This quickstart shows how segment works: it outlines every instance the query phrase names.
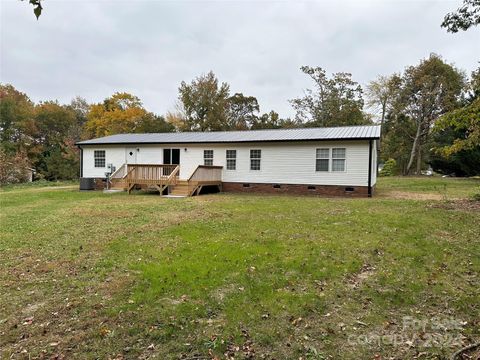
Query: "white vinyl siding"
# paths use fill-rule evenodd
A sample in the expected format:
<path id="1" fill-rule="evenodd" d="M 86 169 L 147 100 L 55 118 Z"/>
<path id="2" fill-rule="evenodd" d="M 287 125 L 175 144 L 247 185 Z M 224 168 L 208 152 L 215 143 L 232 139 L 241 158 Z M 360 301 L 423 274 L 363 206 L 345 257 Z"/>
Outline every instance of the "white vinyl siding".
<path id="1" fill-rule="evenodd" d="M 369 140 L 351 140 L 349 141 L 326 141 L 255 143 L 244 144 L 240 143 L 212 144 L 208 148 L 219 154 L 225 154 L 215 158 L 215 165 L 223 166 L 222 181 L 227 182 L 250 183 L 293 184 L 356 186 L 368 186 L 368 160 Z M 180 180 L 187 180 L 195 169 L 204 162 L 204 155 L 205 145 L 199 144 L 169 144 L 147 145 L 137 144 L 137 164 L 163 164 L 163 148 L 180 148 Z M 338 148 L 345 148 L 345 171 L 316 171 L 316 149 L 324 148 Z M 94 168 L 94 154 L 95 146 L 83 145 L 83 177 L 104 177 L 105 168 Z M 126 160 L 126 148 L 133 145 L 107 145 L 102 147 L 106 152 L 106 159 L 118 169 Z M 250 171 L 250 150 L 261 150 L 261 171 Z M 236 150 L 236 171 L 227 170 L 226 150 Z M 373 166 L 376 162 L 376 150 L 374 141 L 372 168 L 372 185 L 375 184 L 375 175 Z"/>

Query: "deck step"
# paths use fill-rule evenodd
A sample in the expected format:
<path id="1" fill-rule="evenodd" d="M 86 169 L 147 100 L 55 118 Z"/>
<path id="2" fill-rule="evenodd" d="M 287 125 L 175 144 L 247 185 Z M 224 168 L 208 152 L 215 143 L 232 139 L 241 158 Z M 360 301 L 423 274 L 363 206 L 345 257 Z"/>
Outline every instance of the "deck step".
<path id="1" fill-rule="evenodd" d="M 187 196 L 190 194 L 187 192 L 173 191 L 169 194 L 174 195 L 180 195 Z"/>

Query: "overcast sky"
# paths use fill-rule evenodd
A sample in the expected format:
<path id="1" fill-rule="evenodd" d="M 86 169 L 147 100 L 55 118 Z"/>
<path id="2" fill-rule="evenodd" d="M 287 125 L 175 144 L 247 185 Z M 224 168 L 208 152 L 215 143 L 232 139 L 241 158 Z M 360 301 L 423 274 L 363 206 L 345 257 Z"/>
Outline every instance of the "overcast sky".
<path id="1" fill-rule="evenodd" d="M 354 79 L 364 85 L 380 74 L 398 72 L 434 52 L 469 73 L 477 67 L 480 59 L 480 27 L 456 34 L 448 34 L 440 25 L 444 15 L 458 7 L 461 1 L 255 1 L 161 1 L 45 0 L 43 13 L 37 22 L 27 1 L 0 0 L 1 41 L 0 56 L 0 82 L 12 84 L 36 101 L 57 99 L 67 104 L 76 94 L 97 103 L 117 91 L 126 91 L 139 96 L 148 110 L 161 114 L 174 109 L 180 83 L 212 70 L 220 80 L 231 84 L 231 93 L 240 92 L 258 97 L 262 113 L 274 109 L 284 117 L 294 115 L 287 100 L 299 96 L 310 83 L 298 68 L 303 65 L 320 66 L 330 72 L 351 72 Z"/>

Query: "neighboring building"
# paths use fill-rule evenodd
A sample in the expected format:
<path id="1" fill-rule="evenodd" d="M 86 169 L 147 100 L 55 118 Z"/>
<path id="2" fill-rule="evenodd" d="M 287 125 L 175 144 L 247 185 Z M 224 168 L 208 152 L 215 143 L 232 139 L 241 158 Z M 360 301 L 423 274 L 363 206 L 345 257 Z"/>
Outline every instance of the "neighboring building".
<path id="1" fill-rule="evenodd" d="M 266 192 L 286 192 L 310 194 L 372 196 L 376 182 L 378 141 L 380 137 L 380 126 L 352 126 L 346 127 L 261 130 L 216 132 L 155 133 L 147 134 L 119 134 L 76 143 L 81 150 L 81 178 L 95 179 L 98 188 L 104 182 L 111 165 L 115 170 L 114 177 L 118 186 L 129 189 L 133 187 L 134 176 L 148 181 L 138 181 L 136 185 L 149 185 L 157 177 L 162 179 L 153 184 L 160 190 L 168 189 L 173 193 L 182 194 L 181 187 L 185 187 L 185 195 L 192 195 L 192 186 L 188 187 L 190 181 L 200 183 L 215 180 L 223 191 Z M 168 167 L 164 164 L 180 165 L 167 184 L 166 179 L 174 170 L 175 166 Z"/>

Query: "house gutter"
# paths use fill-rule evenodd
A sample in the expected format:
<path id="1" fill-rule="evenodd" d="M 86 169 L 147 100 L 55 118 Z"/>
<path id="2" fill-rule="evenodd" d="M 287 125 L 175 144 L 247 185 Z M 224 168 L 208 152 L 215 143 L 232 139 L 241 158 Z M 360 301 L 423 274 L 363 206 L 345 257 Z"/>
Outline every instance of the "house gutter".
<path id="1" fill-rule="evenodd" d="M 264 140 L 248 140 L 226 141 L 193 141 L 157 142 L 153 141 L 143 142 L 133 142 L 129 141 L 123 142 L 119 141 L 115 142 L 94 142 L 93 140 L 89 140 L 75 143 L 76 147 L 93 145 L 97 146 L 116 145 L 165 145 L 172 146 L 170 145 L 211 144 L 245 144 L 268 143 L 281 143 L 304 142 L 320 142 L 351 141 L 378 140 L 378 137 L 364 138 L 366 137 L 356 137 L 354 138 L 338 138 L 316 139 L 292 139 Z"/>
<path id="2" fill-rule="evenodd" d="M 368 197 L 372 197 L 372 164 L 373 156 L 372 152 L 373 144 L 373 140 L 369 140 L 369 159 L 368 178 Z"/>

